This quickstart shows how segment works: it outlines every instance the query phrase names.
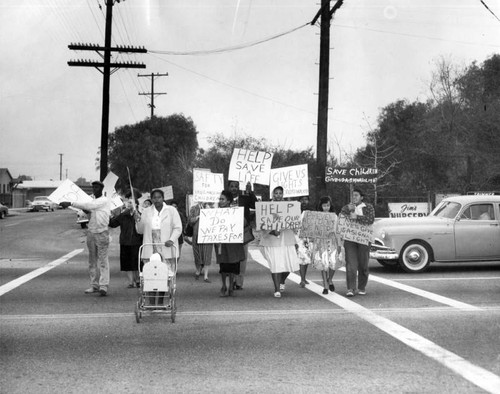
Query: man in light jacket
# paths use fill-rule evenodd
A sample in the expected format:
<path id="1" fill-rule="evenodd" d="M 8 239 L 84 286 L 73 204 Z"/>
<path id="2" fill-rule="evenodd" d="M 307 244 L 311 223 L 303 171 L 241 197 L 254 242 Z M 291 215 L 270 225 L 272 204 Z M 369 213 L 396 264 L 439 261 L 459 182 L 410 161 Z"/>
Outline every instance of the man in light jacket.
<path id="1" fill-rule="evenodd" d="M 106 296 L 108 292 L 109 280 L 109 270 L 108 249 L 110 240 L 108 227 L 110 218 L 111 209 L 109 199 L 103 195 L 104 183 L 95 180 L 92 184 L 94 199 L 89 202 L 62 202 L 60 205 L 64 208 L 71 206 L 81 209 L 90 213 L 87 235 L 87 244 L 89 251 L 89 274 L 91 287 L 84 291 L 87 294 L 99 292 L 101 296 Z"/>

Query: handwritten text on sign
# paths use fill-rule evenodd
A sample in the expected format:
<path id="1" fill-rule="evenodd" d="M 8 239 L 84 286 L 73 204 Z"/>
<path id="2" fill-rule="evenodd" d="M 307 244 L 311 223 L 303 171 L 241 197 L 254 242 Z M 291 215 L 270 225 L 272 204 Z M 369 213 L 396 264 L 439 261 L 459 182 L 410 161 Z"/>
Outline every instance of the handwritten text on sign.
<path id="1" fill-rule="evenodd" d="M 193 201 L 198 202 L 218 202 L 221 192 L 224 188 L 224 179 L 223 174 L 216 173 L 212 173 L 208 171 L 193 169 Z"/>
<path id="2" fill-rule="evenodd" d="M 270 192 L 271 194 L 275 187 L 280 186 L 284 188 L 284 197 L 293 197 L 306 196 L 309 194 L 308 179 L 308 167 L 306 163 L 302 165 L 300 165 L 271 169 L 270 182 Z"/>
<path id="3" fill-rule="evenodd" d="M 229 208 L 201 209 L 199 222 L 198 241 L 200 243 L 243 243 L 244 209 L 243 207 L 233 207 Z"/>
<path id="4" fill-rule="evenodd" d="M 376 183 L 377 179 L 378 169 L 374 168 L 361 168 L 359 167 L 355 168 L 333 167 L 326 167 L 325 172 L 325 182 L 344 183 Z"/>
<path id="5" fill-rule="evenodd" d="M 239 181 L 241 190 L 245 189 L 247 182 L 265 185 L 269 185 L 269 181 L 271 166 L 273 155 L 272 153 L 235 148 L 233 152 L 230 164 L 228 179 L 232 181 Z"/>
<path id="6" fill-rule="evenodd" d="M 300 236 L 303 237 L 326 239 L 330 239 L 335 238 L 335 234 L 337 225 L 337 215 L 332 212 L 305 211 L 300 232 Z"/>
<path id="7" fill-rule="evenodd" d="M 347 216 L 341 215 L 338 220 L 338 232 L 343 239 L 361 244 L 367 245 L 373 241 L 373 229 L 371 225 L 370 226 L 362 225 L 354 221 L 351 221 Z"/>
<path id="8" fill-rule="evenodd" d="M 67 178 L 48 198 L 52 201 L 58 203 L 66 201 L 69 202 L 89 202 L 93 199 L 79 187 Z"/>
<path id="9" fill-rule="evenodd" d="M 295 201 L 296 202 L 277 202 L 272 201 L 268 202 L 256 202 L 256 225 L 258 230 L 268 230 L 299 229 L 301 225 L 301 218 L 300 203 Z"/>

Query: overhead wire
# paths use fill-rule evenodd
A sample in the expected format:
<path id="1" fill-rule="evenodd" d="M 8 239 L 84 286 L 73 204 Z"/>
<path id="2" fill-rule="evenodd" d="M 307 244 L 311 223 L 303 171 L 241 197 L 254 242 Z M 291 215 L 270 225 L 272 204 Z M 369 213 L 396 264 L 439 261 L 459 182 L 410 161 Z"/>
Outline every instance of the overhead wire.
<path id="1" fill-rule="evenodd" d="M 498 18 L 497 16 L 488 6 L 483 0 L 480 0 L 480 1 L 485 8 L 500 22 L 499 16 Z"/>

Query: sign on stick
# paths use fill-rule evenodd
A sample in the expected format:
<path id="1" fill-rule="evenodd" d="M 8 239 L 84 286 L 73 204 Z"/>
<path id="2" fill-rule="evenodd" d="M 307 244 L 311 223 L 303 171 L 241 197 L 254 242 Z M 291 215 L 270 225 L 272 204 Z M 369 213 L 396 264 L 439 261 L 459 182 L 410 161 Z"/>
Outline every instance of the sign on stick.
<path id="1" fill-rule="evenodd" d="M 299 229 L 301 225 L 301 216 L 300 203 L 296 201 L 280 201 L 278 202 L 272 201 L 255 203 L 256 209 L 256 222 L 257 230 L 272 230 L 293 229 L 291 230 Z"/>
<path id="2" fill-rule="evenodd" d="M 243 243 L 244 211 L 244 207 L 231 207 L 227 208 L 201 209 L 200 212 L 198 236 L 198 243 Z"/>

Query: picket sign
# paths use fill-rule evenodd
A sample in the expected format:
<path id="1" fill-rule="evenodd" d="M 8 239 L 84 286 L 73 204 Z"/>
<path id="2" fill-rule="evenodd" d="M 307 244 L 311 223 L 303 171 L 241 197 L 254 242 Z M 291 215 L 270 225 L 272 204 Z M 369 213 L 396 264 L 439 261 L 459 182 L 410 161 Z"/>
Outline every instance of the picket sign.
<path id="1" fill-rule="evenodd" d="M 198 169 L 193 169 L 193 202 L 218 202 L 220 195 L 221 191 L 224 190 L 224 177 L 222 173 L 213 173 L 209 171 Z"/>
<path id="2" fill-rule="evenodd" d="M 304 238 L 308 237 L 318 239 L 331 239 L 336 238 L 336 234 L 338 223 L 338 218 L 336 214 L 332 212 L 308 211 L 304 211 L 303 216 L 300 233 L 300 237 Z"/>
<path id="3" fill-rule="evenodd" d="M 270 173 L 273 154 L 271 153 L 260 151 L 254 151 L 245 149 L 235 148 L 233 152 L 230 164 L 228 180 L 233 181 L 239 181 L 240 190 L 245 190 L 247 182 L 250 182 L 251 184 L 256 183 L 264 185 L 270 185 Z"/>
<path id="4" fill-rule="evenodd" d="M 70 180 L 66 179 L 61 185 L 48 196 L 49 199 L 54 202 L 60 204 L 58 203 L 66 201 L 69 202 L 88 202 L 92 201 L 92 197 L 86 193 L 78 186 Z"/>
<path id="5" fill-rule="evenodd" d="M 270 196 L 272 199 L 272 193 L 275 187 L 280 186 L 284 188 L 284 198 L 292 197 L 309 196 L 308 173 L 308 165 L 306 164 L 299 165 L 279 168 L 270 170 L 270 185 L 269 183 Z"/>
<path id="6" fill-rule="evenodd" d="M 363 225 L 351 220 L 345 215 L 340 215 L 338 222 L 337 231 L 343 239 L 361 244 L 367 245 L 373 242 L 374 238 L 373 231 L 373 227 L 370 225 Z"/>
<path id="7" fill-rule="evenodd" d="M 231 207 L 227 208 L 201 209 L 200 213 L 198 233 L 198 243 L 243 243 L 244 237 L 243 233 L 244 223 L 244 207 Z"/>
<path id="8" fill-rule="evenodd" d="M 291 230 L 299 229 L 301 225 L 301 216 L 300 203 L 296 201 L 278 201 L 258 202 L 255 203 L 256 209 L 256 224 L 257 230 L 274 230 L 293 229 Z"/>

